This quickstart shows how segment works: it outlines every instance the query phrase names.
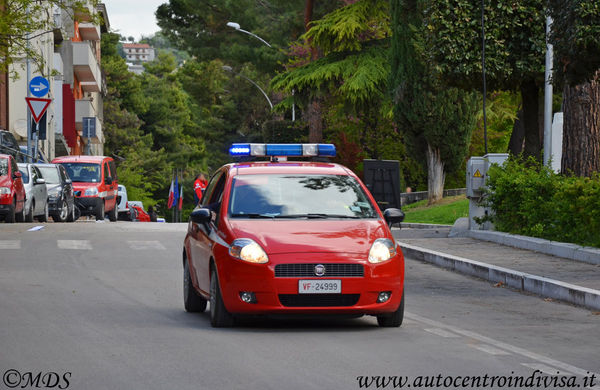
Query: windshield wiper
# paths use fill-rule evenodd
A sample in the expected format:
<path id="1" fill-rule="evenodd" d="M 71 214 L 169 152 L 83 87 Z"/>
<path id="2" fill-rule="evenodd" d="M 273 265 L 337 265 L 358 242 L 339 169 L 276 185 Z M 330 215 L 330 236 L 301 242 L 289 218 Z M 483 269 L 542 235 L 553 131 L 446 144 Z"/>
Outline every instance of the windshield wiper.
<path id="1" fill-rule="evenodd" d="M 315 219 L 340 218 L 349 219 L 357 219 L 360 217 L 355 216 L 336 214 L 314 213 L 309 213 L 305 214 L 298 214 L 278 215 L 273 218 L 287 218 L 298 219 L 302 218 Z"/>
<path id="2" fill-rule="evenodd" d="M 263 218 L 268 219 L 272 219 L 278 215 L 276 214 L 269 214 L 249 213 L 236 213 L 231 215 L 232 218 L 254 218 L 258 219 Z"/>

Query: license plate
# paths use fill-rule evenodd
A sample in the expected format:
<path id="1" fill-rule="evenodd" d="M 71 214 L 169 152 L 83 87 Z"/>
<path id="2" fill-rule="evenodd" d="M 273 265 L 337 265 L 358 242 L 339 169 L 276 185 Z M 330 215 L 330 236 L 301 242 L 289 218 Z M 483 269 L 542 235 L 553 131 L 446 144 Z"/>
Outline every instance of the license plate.
<path id="1" fill-rule="evenodd" d="M 337 294 L 341 293 L 341 280 L 299 280 L 299 294 Z"/>

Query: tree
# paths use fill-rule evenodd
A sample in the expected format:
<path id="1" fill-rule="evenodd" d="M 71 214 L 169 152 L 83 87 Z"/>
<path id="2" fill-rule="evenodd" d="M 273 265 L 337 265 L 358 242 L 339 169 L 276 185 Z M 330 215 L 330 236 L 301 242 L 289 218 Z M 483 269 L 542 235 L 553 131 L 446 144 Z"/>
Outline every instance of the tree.
<path id="1" fill-rule="evenodd" d="M 459 168 L 465 157 L 472 131 L 475 125 L 476 103 L 475 94 L 465 92 L 457 88 L 450 88 L 434 75 L 434 67 L 438 65 L 427 58 L 423 33 L 428 26 L 424 23 L 423 12 L 419 7 L 420 0 L 393 0 L 391 12 L 393 19 L 392 58 L 391 86 L 393 97 L 395 118 L 399 127 L 407 136 L 408 150 L 422 161 L 424 156 L 428 174 L 428 195 L 429 203 L 434 203 L 442 198 L 446 174 Z"/>
<path id="2" fill-rule="evenodd" d="M 544 27 L 545 23 L 544 2 L 540 0 L 490 0 L 485 2 L 485 31 L 486 77 L 490 90 L 515 90 L 521 93 L 523 109 L 523 123 L 525 131 L 525 142 L 524 155 L 541 158 L 540 126 L 538 117 L 539 107 L 539 91 L 544 79 L 545 37 Z M 433 0 L 424 2 L 428 25 L 425 34 L 430 61 L 437 64 L 435 70 L 448 82 L 465 89 L 480 89 L 482 80 L 481 45 L 481 12 L 480 3 L 469 0 Z"/>
<path id="3" fill-rule="evenodd" d="M 561 164 L 561 171 L 579 176 L 590 176 L 594 172 L 600 172 L 600 43 L 597 39 L 600 34 L 600 6 L 596 0 L 549 0 L 550 15 L 553 19 L 551 38 L 555 52 L 554 83 L 559 87 L 563 86 L 563 109 L 564 113 L 563 136 L 563 154 Z"/>
<path id="4" fill-rule="evenodd" d="M 28 57 L 41 75 L 49 76 L 44 73 L 46 69 L 43 56 L 35 44 L 30 44 L 38 40 L 43 41 L 50 38 L 54 30 L 54 16 L 52 12 L 53 8 L 57 7 L 76 18 L 89 18 L 90 16 L 84 1 L 60 0 L 48 0 L 44 1 L 30 0 L 0 0 L 0 73 L 8 73 L 11 78 L 18 78 L 18 71 L 10 66 Z M 96 7 L 98 0 L 92 0 L 92 7 Z M 25 64 L 23 61 L 20 65 L 24 68 Z"/>

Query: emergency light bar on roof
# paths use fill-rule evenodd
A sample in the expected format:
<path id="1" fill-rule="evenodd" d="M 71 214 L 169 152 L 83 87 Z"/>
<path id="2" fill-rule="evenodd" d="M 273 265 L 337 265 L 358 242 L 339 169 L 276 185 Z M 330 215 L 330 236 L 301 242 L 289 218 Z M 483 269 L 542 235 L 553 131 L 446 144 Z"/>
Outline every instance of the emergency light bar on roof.
<path id="1" fill-rule="evenodd" d="M 229 150 L 230 156 L 235 157 L 336 157 L 336 152 L 335 145 L 331 144 L 256 144 L 252 143 L 248 144 L 234 143 Z"/>

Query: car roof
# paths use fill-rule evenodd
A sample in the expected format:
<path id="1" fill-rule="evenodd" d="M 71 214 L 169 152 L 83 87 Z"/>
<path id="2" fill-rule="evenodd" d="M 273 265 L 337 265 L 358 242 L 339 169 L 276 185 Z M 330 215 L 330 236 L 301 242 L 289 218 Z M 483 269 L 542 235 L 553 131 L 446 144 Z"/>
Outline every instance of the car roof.
<path id="1" fill-rule="evenodd" d="M 112 160 L 112 158 L 105 156 L 101 156 L 79 155 L 71 155 L 69 156 L 64 156 L 58 157 L 53 160 L 53 163 L 80 162 L 83 163 L 101 163 L 105 159 Z"/>
<path id="2" fill-rule="evenodd" d="M 324 175 L 349 175 L 351 171 L 341 165 L 333 163 L 318 162 L 300 161 L 272 162 L 268 161 L 261 161 L 257 162 L 243 162 L 228 164 L 230 172 L 235 175 L 258 174 L 295 174 Z"/>

